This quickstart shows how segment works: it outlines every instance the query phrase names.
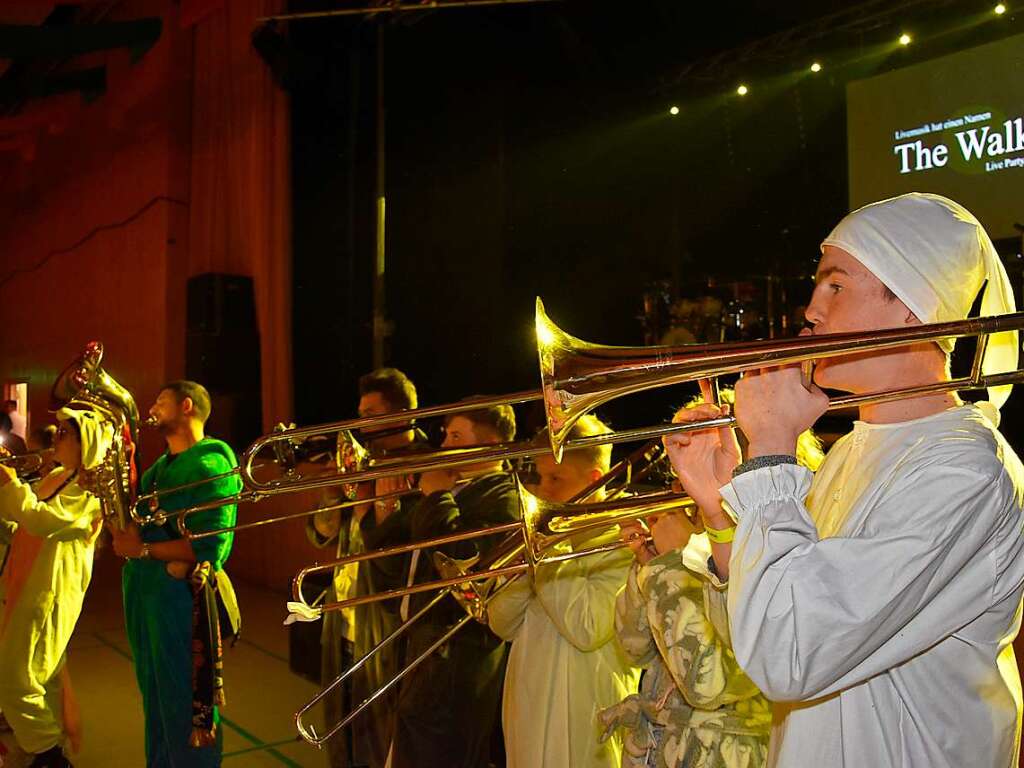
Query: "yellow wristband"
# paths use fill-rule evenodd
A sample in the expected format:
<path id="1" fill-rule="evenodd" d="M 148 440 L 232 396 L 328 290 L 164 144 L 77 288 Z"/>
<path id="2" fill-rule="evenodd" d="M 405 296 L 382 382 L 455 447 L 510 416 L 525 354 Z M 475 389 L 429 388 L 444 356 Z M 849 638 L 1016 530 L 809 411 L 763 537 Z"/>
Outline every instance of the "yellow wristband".
<path id="1" fill-rule="evenodd" d="M 710 541 L 714 543 L 723 544 L 732 542 L 734 539 L 736 527 L 732 526 L 722 529 L 716 529 L 705 525 L 705 530 Z"/>

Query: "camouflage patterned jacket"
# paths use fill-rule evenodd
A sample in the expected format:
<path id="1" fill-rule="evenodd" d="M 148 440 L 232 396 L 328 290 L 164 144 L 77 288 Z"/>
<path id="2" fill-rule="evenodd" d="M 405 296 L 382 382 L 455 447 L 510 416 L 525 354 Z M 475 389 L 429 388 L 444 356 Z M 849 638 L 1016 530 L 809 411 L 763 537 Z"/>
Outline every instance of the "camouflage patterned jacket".
<path id="1" fill-rule="evenodd" d="M 616 627 L 622 648 L 635 665 L 646 668 L 639 693 L 600 713 L 608 734 L 621 727 L 624 739 L 623 768 L 756 768 L 765 764 L 772 707 L 739 667 L 730 646 L 725 588 L 707 568 L 710 546 L 705 534 L 695 535 L 684 549 L 663 554 L 642 567 L 634 563 L 616 607 Z"/>

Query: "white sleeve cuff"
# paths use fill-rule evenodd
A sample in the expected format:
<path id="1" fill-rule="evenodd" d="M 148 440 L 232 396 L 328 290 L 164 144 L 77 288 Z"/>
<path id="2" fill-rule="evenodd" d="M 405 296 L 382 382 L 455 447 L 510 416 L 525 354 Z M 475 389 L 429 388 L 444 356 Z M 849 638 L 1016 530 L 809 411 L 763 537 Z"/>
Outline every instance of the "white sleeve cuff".
<path id="1" fill-rule="evenodd" d="M 789 464 L 780 464 L 754 470 L 740 474 L 720 489 L 724 509 L 738 522 L 748 512 L 771 503 L 794 498 L 801 500 L 805 499 L 809 491 L 813 475 L 809 470 L 801 466 Z"/>

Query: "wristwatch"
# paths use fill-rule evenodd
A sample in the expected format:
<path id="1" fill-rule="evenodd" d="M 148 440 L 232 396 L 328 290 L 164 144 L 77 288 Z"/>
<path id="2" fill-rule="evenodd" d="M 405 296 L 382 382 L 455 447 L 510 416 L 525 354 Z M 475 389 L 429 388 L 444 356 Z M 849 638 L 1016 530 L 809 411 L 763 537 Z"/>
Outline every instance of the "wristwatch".
<path id="1" fill-rule="evenodd" d="M 140 554 L 137 559 L 151 559 L 150 545 L 144 541 L 141 546 Z"/>

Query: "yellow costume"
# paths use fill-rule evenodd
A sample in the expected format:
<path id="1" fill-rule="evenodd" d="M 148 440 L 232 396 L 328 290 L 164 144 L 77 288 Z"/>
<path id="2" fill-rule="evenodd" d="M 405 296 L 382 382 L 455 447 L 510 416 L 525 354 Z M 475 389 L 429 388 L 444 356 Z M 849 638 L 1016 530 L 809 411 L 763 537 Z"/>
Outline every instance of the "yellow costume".
<path id="1" fill-rule="evenodd" d="M 44 752 L 63 742 L 60 690 L 60 673 L 68 643 L 81 611 L 83 599 L 92 575 L 94 545 L 100 529 L 101 507 L 99 500 L 79 486 L 77 472 L 55 485 L 56 477 L 66 471 L 59 467 L 33 487 L 14 479 L 0 487 L 0 530 L 13 531 L 7 565 L 3 574 L 5 603 L 0 625 L 0 706 L 21 748 L 31 754 Z M 80 429 L 84 467 L 93 466 L 105 452 L 104 427 L 93 412 L 62 409 L 57 418 L 74 419 Z M 49 494 L 42 497 L 35 490 L 49 488 Z"/>

